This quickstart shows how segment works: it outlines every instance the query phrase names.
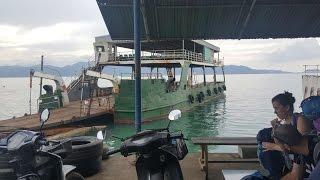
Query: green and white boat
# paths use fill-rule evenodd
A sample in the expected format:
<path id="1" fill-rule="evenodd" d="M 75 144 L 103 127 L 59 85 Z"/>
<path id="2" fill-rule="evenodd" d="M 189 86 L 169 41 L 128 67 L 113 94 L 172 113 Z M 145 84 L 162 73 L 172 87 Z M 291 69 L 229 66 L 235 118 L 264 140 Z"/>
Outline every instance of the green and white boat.
<path id="1" fill-rule="evenodd" d="M 224 97 L 224 91 L 226 90 L 223 66 L 223 61 L 219 56 L 220 48 L 202 40 L 163 40 L 159 41 L 141 41 L 141 65 L 142 69 L 141 80 L 141 85 L 142 121 L 144 122 L 160 118 L 166 116 L 171 109 L 189 110 L 193 107 L 220 97 Z M 134 66 L 133 41 L 119 40 L 113 40 L 108 36 L 96 37 L 94 45 L 96 60 L 96 65 L 101 72 L 107 67 L 112 67 L 114 71 L 122 71 L 126 66 L 129 72 L 110 75 L 105 75 L 105 79 L 111 80 L 113 84 L 114 106 L 114 119 L 115 123 L 133 123 L 135 111 L 134 102 L 135 97 L 134 90 Z M 195 82 L 195 78 L 202 79 L 202 82 Z M 215 69 L 219 68 L 220 73 Z"/>

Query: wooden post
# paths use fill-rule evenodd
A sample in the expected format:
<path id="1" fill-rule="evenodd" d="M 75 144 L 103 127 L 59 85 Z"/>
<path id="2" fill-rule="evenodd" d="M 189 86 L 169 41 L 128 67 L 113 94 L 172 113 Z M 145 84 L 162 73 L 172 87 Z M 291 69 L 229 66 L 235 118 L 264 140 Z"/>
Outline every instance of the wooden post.
<path id="1" fill-rule="evenodd" d="M 214 77 L 214 83 L 216 83 L 216 74 L 215 67 L 213 67 L 214 75 L 213 79 Z"/>
<path id="2" fill-rule="evenodd" d="M 203 71 L 204 84 L 206 87 L 206 77 L 205 66 L 202 67 Z"/>

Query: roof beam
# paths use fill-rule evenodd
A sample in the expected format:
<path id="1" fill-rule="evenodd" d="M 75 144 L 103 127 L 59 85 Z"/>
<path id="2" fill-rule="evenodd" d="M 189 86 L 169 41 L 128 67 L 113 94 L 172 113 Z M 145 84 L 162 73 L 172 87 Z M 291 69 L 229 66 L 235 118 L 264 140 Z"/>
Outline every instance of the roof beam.
<path id="1" fill-rule="evenodd" d="M 227 7 L 231 8 L 243 6 L 240 4 L 220 4 L 218 5 L 193 5 L 195 6 L 187 5 L 156 5 L 158 9 L 165 8 L 167 9 L 172 8 L 229 8 Z M 254 6 L 259 7 L 284 7 L 282 6 L 289 7 L 298 7 L 315 6 L 319 6 L 320 4 L 318 3 L 310 3 L 306 4 L 297 3 L 293 4 L 257 4 Z M 100 6 L 113 7 L 132 7 L 132 5 L 130 4 L 103 4 L 99 3 Z M 249 5 L 246 5 L 242 7 L 249 7 Z"/>
<path id="2" fill-rule="evenodd" d="M 238 27 L 240 19 L 243 9 L 244 5 L 246 1 L 247 0 L 243 0 L 240 11 L 239 12 L 235 26 L 233 30 L 234 35 L 236 35 L 236 28 Z"/>
<path id="3" fill-rule="evenodd" d="M 251 13 L 255 5 L 256 1 L 257 0 L 253 0 L 249 11 L 245 21 L 241 30 L 239 34 L 238 39 L 240 40 L 245 29 L 251 16 Z"/>
<path id="4" fill-rule="evenodd" d="M 160 37 L 159 24 L 158 18 L 158 14 L 157 7 L 155 7 L 155 11 L 156 25 L 157 34 L 158 38 Z M 156 4 L 156 1 L 155 3 L 156 0 L 154 0 L 154 4 Z"/>
<path id="5" fill-rule="evenodd" d="M 150 38 L 150 33 L 148 25 L 148 21 L 146 16 L 145 5 L 144 0 L 141 0 L 141 11 L 143 19 L 145 32 L 146 34 L 146 38 L 149 42 Z"/>
<path id="6" fill-rule="evenodd" d="M 191 8 L 237 8 L 242 6 L 242 4 L 223 4 L 219 5 L 197 5 L 193 6 L 189 5 L 160 5 L 156 7 L 160 9 L 163 8 L 169 9 L 176 8 L 186 8 L 184 9 Z M 294 4 L 257 4 L 254 6 L 259 7 L 303 7 L 314 6 L 318 6 L 320 5 L 319 3 L 301 4 L 298 3 Z M 252 5 L 250 5 L 245 5 L 242 7 L 248 7 Z"/>

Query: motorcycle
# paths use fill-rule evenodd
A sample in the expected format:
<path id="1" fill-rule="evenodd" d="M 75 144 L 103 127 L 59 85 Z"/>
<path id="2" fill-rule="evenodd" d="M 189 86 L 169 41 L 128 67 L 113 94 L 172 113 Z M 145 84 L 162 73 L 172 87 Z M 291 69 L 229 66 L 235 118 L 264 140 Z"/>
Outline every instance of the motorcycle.
<path id="1" fill-rule="evenodd" d="M 63 165 L 61 156 L 67 156 L 72 150 L 72 145 L 70 140 L 56 141 L 49 141 L 45 139 L 43 131 L 43 126 L 45 122 L 49 119 L 50 113 L 48 109 L 42 111 L 40 118 L 41 125 L 40 132 L 37 132 L 25 130 L 19 130 L 11 134 L 7 138 L 3 139 L 0 145 L 0 150 L 9 153 L 9 164 L 12 168 L 17 177 L 18 180 L 85 180 L 82 176 L 74 171 L 76 167 L 69 165 Z"/>
<path id="2" fill-rule="evenodd" d="M 181 117 L 181 110 L 174 110 L 169 113 L 168 119 L 170 120 L 166 128 L 146 130 L 138 133 L 132 136 L 122 139 L 123 143 L 119 149 L 112 150 L 107 153 L 109 155 L 114 154 L 119 152 L 125 157 L 133 154 L 137 154 L 137 160 L 135 164 L 136 170 L 137 175 L 139 180 L 161 180 L 165 179 L 170 180 L 183 180 L 183 176 L 179 162 L 181 160 L 187 155 L 188 151 L 187 147 L 185 143 L 185 139 L 182 132 L 178 133 L 173 133 L 169 131 L 170 122 L 177 119 Z M 103 133 L 99 133 L 101 138 L 102 134 Z"/>

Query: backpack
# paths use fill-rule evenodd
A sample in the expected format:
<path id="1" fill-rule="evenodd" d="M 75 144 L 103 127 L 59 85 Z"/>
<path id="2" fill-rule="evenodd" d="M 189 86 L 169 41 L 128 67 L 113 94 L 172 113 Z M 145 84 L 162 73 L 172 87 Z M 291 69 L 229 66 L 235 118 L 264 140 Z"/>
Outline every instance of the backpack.
<path id="1" fill-rule="evenodd" d="M 320 158 L 320 143 L 318 142 L 314 148 L 313 155 L 314 164 L 317 164 Z"/>
<path id="2" fill-rule="evenodd" d="M 302 101 L 300 106 L 302 109 L 302 114 L 308 119 L 313 121 L 318 119 L 319 117 L 320 119 L 320 96 L 310 96 Z"/>

